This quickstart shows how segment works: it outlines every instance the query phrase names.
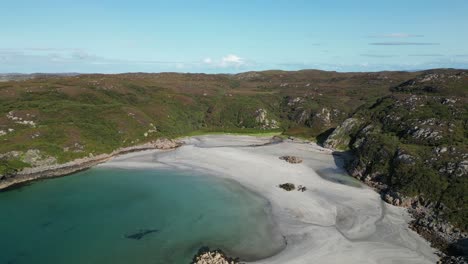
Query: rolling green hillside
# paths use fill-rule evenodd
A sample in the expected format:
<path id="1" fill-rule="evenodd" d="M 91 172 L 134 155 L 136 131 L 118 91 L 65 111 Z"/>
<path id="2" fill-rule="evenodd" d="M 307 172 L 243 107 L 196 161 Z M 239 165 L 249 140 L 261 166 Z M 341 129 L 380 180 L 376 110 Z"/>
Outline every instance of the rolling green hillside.
<path id="1" fill-rule="evenodd" d="M 181 74 L 176 73 L 60 76 L 40 76 L 30 79 L 0 83 L 0 154 L 15 151 L 25 152 L 30 149 L 38 149 L 43 156 L 52 156 L 63 162 L 88 155 L 109 152 L 120 147 L 133 145 L 160 137 L 177 137 L 195 130 L 226 131 L 280 130 L 295 135 L 314 137 L 337 125 L 359 106 L 389 92 L 389 87 L 418 74 L 412 73 L 361 73 L 345 74 L 332 72 L 310 71 L 289 72 L 269 71 L 265 72 L 253 72 L 231 75 Z M 10 167 L 15 168 L 26 165 L 15 161 Z"/>
<path id="2" fill-rule="evenodd" d="M 466 193 L 468 193 L 466 169 L 467 149 L 467 109 L 468 71 L 456 70 L 437 70 L 418 72 L 343 73 L 306 70 L 294 72 L 272 71 L 243 73 L 235 75 L 180 74 L 176 73 L 144 74 L 140 73 L 109 75 L 72 75 L 68 76 L 38 75 L 0 82 L 0 178 L 12 177 L 21 168 L 60 163 L 150 141 L 162 137 L 172 138 L 189 134 L 195 131 L 256 132 L 279 131 L 285 134 L 323 141 L 337 127 L 325 144 L 331 147 L 352 149 L 356 158 L 350 166 L 350 172 L 363 178 L 369 177 L 385 185 L 388 190 L 400 191 L 408 196 L 422 194 L 428 199 L 445 205 L 443 212 L 454 222 L 465 227 L 468 222 Z"/>

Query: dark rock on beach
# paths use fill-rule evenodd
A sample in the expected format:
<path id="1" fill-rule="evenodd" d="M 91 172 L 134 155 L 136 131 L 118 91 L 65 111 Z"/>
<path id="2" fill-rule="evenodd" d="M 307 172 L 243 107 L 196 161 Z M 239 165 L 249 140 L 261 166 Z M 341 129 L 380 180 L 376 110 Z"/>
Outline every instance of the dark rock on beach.
<path id="1" fill-rule="evenodd" d="M 295 164 L 302 163 L 303 160 L 300 158 L 295 156 L 291 156 L 285 155 L 287 156 L 283 156 L 279 157 L 279 159 L 284 160 L 290 163 Z"/>
<path id="2" fill-rule="evenodd" d="M 295 185 L 291 183 L 283 183 L 285 184 L 280 184 L 279 187 L 287 191 L 290 191 L 295 190 Z"/>

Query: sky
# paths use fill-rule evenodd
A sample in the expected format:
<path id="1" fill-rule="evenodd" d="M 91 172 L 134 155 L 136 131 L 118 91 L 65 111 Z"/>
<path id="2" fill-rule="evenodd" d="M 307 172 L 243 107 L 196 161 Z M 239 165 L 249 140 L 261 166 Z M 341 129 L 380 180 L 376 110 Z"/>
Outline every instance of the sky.
<path id="1" fill-rule="evenodd" d="M 210 0 L 132 0 L 79 0 L 1 0 L 0 13 L 0 73 L 67 72 L 91 73 L 152 72 L 183 72 L 232 73 L 255 70 L 279 69 L 284 70 L 314 69 L 344 71 L 416 70 L 434 68 L 468 68 L 468 0 L 462 0 L 238 0 L 234 1 Z"/>

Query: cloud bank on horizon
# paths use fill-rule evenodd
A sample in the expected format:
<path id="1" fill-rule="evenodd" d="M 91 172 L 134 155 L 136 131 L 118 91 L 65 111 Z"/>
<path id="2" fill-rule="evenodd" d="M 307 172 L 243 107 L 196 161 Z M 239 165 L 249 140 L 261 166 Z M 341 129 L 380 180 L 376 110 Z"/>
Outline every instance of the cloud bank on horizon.
<path id="1" fill-rule="evenodd" d="M 468 24 L 468 17 L 463 10 L 468 10 L 468 2 L 463 0 L 449 0 L 379 1 L 363 0 L 358 3 L 346 0 L 316 1 L 293 0 L 272 2 L 267 0 L 225 2 L 204 0 L 198 1 L 164 0 L 112 1 L 60 1 L 46 0 L 39 2 L 31 0 L 21 0 L 2 4 L 2 8 L 7 11 L 0 17 L 0 23 L 7 26 L 0 28 L 0 73 L 63 72 L 100 72 L 104 73 L 173 71 L 180 72 L 230 73 L 243 71 L 272 69 L 295 70 L 310 68 L 326 70 L 348 71 L 413 70 L 433 68 L 468 68 L 468 35 L 464 26 Z"/>

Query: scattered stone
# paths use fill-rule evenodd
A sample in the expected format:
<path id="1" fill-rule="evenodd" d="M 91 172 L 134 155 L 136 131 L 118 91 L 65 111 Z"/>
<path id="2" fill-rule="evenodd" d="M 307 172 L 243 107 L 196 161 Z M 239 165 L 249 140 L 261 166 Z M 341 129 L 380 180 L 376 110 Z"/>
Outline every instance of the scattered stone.
<path id="1" fill-rule="evenodd" d="M 468 257 L 456 256 L 444 256 L 436 263 L 439 264 L 464 264 L 468 263 Z"/>
<path id="2" fill-rule="evenodd" d="M 280 184 L 279 187 L 287 191 L 290 191 L 295 190 L 295 185 L 291 183 L 283 183 L 285 184 Z"/>
<path id="3" fill-rule="evenodd" d="M 285 155 L 287 156 L 283 156 L 279 157 L 279 159 L 284 160 L 290 163 L 295 164 L 302 163 L 303 160 L 300 158 L 295 156 L 291 156 Z"/>
<path id="4" fill-rule="evenodd" d="M 23 118 L 21 117 L 15 116 L 15 111 L 11 111 L 7 113 L 6 116 L 8 119 L 13 121 L 18 124 L 27 125 L 34 127 L 36 126 L 36 123 L 34 121 L 30 120 L 23 120 Z M 30 116 L 29 114 L 28 116 Z"/>
<path id="5" fill-rule="evenodd" d="M 307 189 L 305 186 L 299 185 L 297 189 L 298 191 L 305 192 Z"/>

